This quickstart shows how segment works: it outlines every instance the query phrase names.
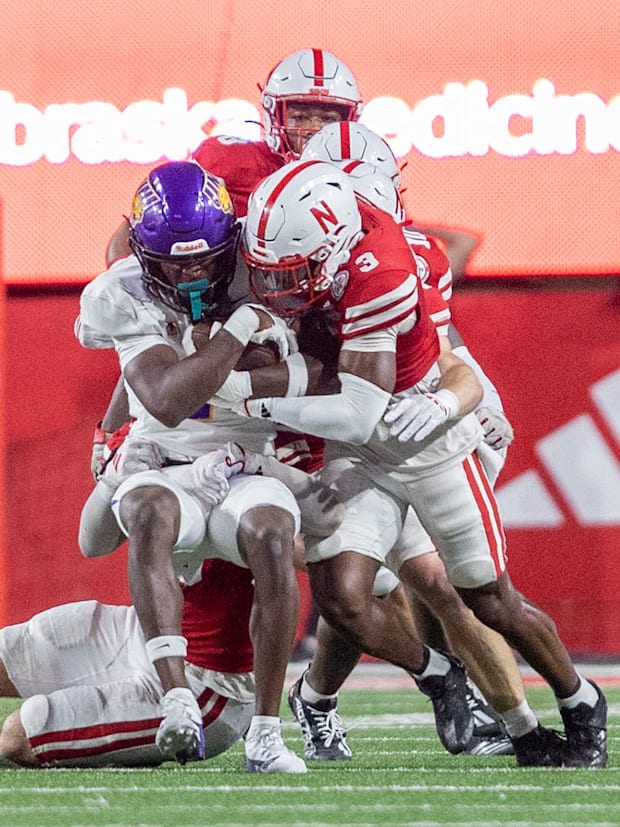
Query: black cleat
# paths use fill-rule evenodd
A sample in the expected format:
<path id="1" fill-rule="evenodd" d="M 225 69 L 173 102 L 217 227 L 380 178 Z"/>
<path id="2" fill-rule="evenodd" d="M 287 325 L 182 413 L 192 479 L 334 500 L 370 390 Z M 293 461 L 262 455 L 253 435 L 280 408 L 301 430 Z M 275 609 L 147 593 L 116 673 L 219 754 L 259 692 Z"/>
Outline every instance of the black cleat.
<path id="1" fill-rule="evenodd" d="M 342 725 L 342 721 L 337 712 L 337 700 L 327 700 L 311 705 L 301 697 L 300 690 L 304 674 L 290 688 L 287 699 L 294 716 L 300 725 L 304 744 L 304 754 L 308 759 L 323 760 L 349 760 L 353 756 L 346 740 L 346 732 Z"/>
<path id="2" fill-rule="evenodd" d="M 522 736 L 511 738 L 517 760 L 517 766 L 524 767 L 544 767 L 549 766 L 560 767 L 565 765 L 567 754 L 567 743 L 558 732 L 538 725 L 535 729 Z"/>
<path id="3" fill-rule="evenodd" d="M 467 700 L 474 719 L 474 733 L 463 754 L 486 756 L 499 755 L 514 755 L 514 748 L 511 740 L 500 717 L 491 706 L 475 683 L 467 676 Z"/>
<path id="4" fill-rule="evenodd" d="M 597 690 L 598 698 L 595 706 L 591 707 L 583 702 L 574 708 L 561 708 L 560 712 L 563 719 L 568 746 L 568 755 L 565 766 L 574 767 L 589 767 L 594 768 L 605 767 L 607 762 L 607 702 L 599 687 L 592 681 L 587 681 Z"/>
<path id="5" fill-rule="evenodd" d="M 474 719 L 474 737 L 483 738 L 490 738 L 507 737 L 506 729 L 500 717 L 486 699 L 475 683 L 468 676 L 466 679 L 466 691 L 468 703 Z"/>
<path id="6" fill-rule="evenodd" d="M 448 752 L 455 754 L 463 752 L 471 740 L 474 729 L 474 718 L 468 703 L 467 694 L 466 672 L 462 663 L 457 658 L 441 652 L 452 663 L 447 674 L 430 676 L 422 679 L 415 679 L 418 688 L 431 699 L 434 711 L 436 728 L 440 741 Z"/>

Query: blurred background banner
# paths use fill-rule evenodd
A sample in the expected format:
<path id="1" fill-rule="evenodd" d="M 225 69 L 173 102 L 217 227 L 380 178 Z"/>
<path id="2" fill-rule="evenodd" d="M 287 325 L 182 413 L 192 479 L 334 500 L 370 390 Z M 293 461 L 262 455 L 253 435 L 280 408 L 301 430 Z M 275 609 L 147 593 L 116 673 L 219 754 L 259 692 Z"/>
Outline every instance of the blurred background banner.
<path id="1" fill-rule="evenodd" d="M 0 189 L 6 202 L 5 269 L 8 282 L 83 281 L 101 270 L 106 239 L 129 209 L 132 194 L 149 168 L 163 160 L 184 158 L 207 135 L 226 133 L 259 138 L 258 86 L 279 59 L 300 47 L 317 46 L 333 51 L 352 68 L 367 106 L 361 120 L 387 138 L 403 164 L 407 206 L 415 219 L 426 224 L 449 223 L 479 233 L 482 242 L 469 267 L 472 276 L 616 274 L 620 257 L 619 213 L 620 87 L 620 19 L 616 0 L 580 2 L 524 0 L 428 1 L 395 0 L 380 7 L 368 0 L 280 5 L 268 0 L 191 0 L 175 5 L 158 0 L 111 0 L 97 9 L 77 0 L 6 3 L 0 12 Z"/>
<path id="2" fill-rule="evenodd" d="M 156 163 L 186 157 L 206 135 L 228 134 L 260 140 L 259 88 L 275 63 L 298 48 L 319 47 L 335 52 L 355 73 L 366 105 L 362 120 L 389 140 L 403 167 L 406 206 L 414 222 L 467 229 L 481 240 L 452 303 L 455 321 L 470 348 L 498 386 L 517 435 L 498 487 L 514 584 L 553 615 L 567 644 L 578 654 L 620 655 L 620 358 L 620 186 L 620 17 L 614 0 L 522 2 L 442 0 L 334 3 L 321 0 L 294 7 L 265 0 L 189 0 L 177 5 L 151 0 L 110 0 L 100 8 L 74 1 L 29 0 L 0 8 L 0 259 L 9 295 L 0 311 L 5 337 L 3 413 L 7 515 L 4 545 L 0 526 L 0 620 L 18 621 L 59 602 L 93 597 L 110 602 L 128 601 L 125 551 L 99 560 L 82 560 L 77 544 L 79 514 L 92 485 L 89 467 L 92 434 L 113 389 L 118 370 L 115 354 L 82 349 L 72 335 L 81 287 L 103 269 L 106 241 L 128 212 L 136 186 Z"/>

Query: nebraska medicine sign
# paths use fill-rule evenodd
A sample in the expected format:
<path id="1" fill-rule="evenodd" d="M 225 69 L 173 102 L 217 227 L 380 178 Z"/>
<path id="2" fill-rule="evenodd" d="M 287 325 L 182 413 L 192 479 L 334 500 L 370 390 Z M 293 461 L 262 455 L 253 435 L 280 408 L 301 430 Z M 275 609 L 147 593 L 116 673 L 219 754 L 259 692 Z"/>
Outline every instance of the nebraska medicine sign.
<path id="1" fill-rule="evenodd" d="M 620 30 L 614 1 L 593 0 L 586 9 L 576 1 L 569 15 L 564 0 L 511 4 L 498 0 L 468 4 L 452 0 L 435 0 L 412 22 L 410 5 L 402 0 L 387 6 L 383 28 L 354 2 L 333 5 L 324 0 L 294 13 L 281 8 L 275 20 L 267 0 L 237 0 L 232 17 L 228 3 L 210 3 L 210 20 L 204 20 L 204 2 L 187 2 L 169 20 L 170 7 L 162 2 L 107 3 L 103 17 L 86 13 L 82 4 L 69 0 L 60 12 L 41 0 L 0 13 L 0 51 L 4 59 L 0 82 L 0 188 L 5 204 L 5 278 L 8 283 L 86 281 L 101 269 L 106 241 L 128 209 L 132 194 L 150 167 L 165 160 L 186 158 L 207 135 L 261 140 L 257 85 L 280 58 L 303 45 L 322 46 L 336 52 L 356 74 L 365 105 L 361 120 L 388 140 L 403 167 L 404 200 L 411 218 L 418 223 L 461 227 L 479 235 L 480 243 L 469 268 L 471 276 L 612 275 L 620 271 L 619 193 L 620 89 L 615 72 Z M 338 40 L 336 34 L 350 17 L 360 38 Z M 299 26 L 313 34 L 311 44 L 291 36 Z"/>

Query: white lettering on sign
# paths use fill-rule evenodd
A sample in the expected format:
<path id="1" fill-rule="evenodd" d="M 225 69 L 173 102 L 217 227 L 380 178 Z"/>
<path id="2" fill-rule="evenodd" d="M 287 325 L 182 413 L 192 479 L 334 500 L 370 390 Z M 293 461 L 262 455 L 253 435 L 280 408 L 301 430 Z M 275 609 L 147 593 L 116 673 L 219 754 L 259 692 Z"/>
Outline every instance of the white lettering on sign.
<path id="1" fill-rule="evenodd" d="M 422 99 L 412 109 L 399 97 L 381 97 L 370 100 L 363 110 L 362 121 L 387 139 L 398 158 L 406 156 L 412 149 L 430 158 L 482 156 L 492 153 L 510 158 L 528 155 L 572 155 L 582 148 L 593 155 L 620 150 L 620 95 L 606 102 L 595 93 L 557 94 L 552 81 L 543 78 L 534 82 L 531 95 L 514 93 L 490 102 L 487 85 L 478 79 L 463 83 L 447 83 L 442 93 Z M 206 136 L 229 135 L 248 140 L 260 139 L 260 116 L 256 107 L 241 98 L 212 102 L 201 101 L 189 107 L 186 91 L 180 88 L 165 89 L 161 101 L 143 100 L 131 103 L 122 111 L 109 102 L 53 103 L 40 110 L 30 103 L 18 102 L 10 92 L 0 90 L 0 165 L 27 166 L 42 160 L 61 165 L 72 157 L 87 165 L 126 162 L 149 165 L 163 158 L 174 160 L 186 158 Z"/>

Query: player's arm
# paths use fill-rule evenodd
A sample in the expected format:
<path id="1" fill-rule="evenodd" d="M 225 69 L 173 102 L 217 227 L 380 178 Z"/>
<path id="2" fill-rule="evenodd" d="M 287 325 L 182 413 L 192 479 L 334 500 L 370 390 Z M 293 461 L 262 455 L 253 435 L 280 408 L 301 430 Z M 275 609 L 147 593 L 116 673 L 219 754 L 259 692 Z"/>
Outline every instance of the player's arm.
<path id="1" fill-rule="evenodd" d="M 102 418 L 95 427 L 91 457 L 91 472 L 96 482 L 105 467 L 105 452 L 106 444 L 111 435 L 129 421 L 130 417 L 129 410 L 129 404 L 123 378 L 121 375 L 116 384 L 106 410 Z"/>
<path id="2" fill-rule="evenodd" d="M 124 221 L 111 237 L 108 242 L 106 250 L 106 266 L 109 267 L 116 261 L 131 255 L 131 249 L 129 245 L 129 221 Z"/>
<path id="3" fill-rule="evenodd" d="M 251 308 L 246 305 L 236 310 L 205 346 L 188 357 L 179 359 L 175 350 L 166 344 L 156 344 L 139 352 L 125 363 L 121 354 L 125 380 L 150 414 L 168 427 L 175 427 L 215 396 L 238 361 L 255 331 L 274 325 L 272 318 L 260 310 Z M 130 352 L 131 346 L 130 340 L 125 345 Z"/>
<path id="4" fill-rule="evenodd" d="M 229 408 L 250 398 L 260 398 L 270 396 L 302 396 L 307 393 L 320 393 L 323 381 L 324 366 L 317 358 L 299 352 L 295 334 L 282 319 L 270 313 L 274 323 L 274 327 L 263 330 L 264 341 L 258 343 L 255 336 L 215 396 L 208 400 L 214 405 Z M 215 328 L 210 322 L 197 322 L 191 330 L 191 342 L 183 343 L 187 353 L 201 350 L 208 345 Z"/>
<path id="5" fill-rule="evenodd" d="M 514 432 L 511 424 L 504 412 L 502 400 L 496 387 L 470 352 L 454 325 L 450 325 L 448 333 L 453 353 L 463 360 L 474 372 L 483 389 L 483 396 L 476 408 L 476 414 L 485 433 L 485 442 L 496 450 L 501 450 L 508 447 L 514 441 Z"/>
<path id="6" fill-rule="evenodd" d="M 464 277 L 468 261 L 479 243 L 479 237 L 471 233 L 460 230 L 453 230 L 441 227 L 416 226 L 416 228 L 427 235 L 440 240 L 443 244 L 446 256 L 450 264 L 453 281 L 457 282 Z"/>
<path id="7" fill-rule="evenodd" d="M 473 370 L 453 353 L 447 336 L 440 336 L 440 354 L 437 362 L 440 373 L 439 383 L 434 391 L 414 394 L 403 398 L 389 408 L 384 417 L 385 422 L 390 425 L 390 435 L 398 437 L 399 441 L 404 442 L 411 440 L 418 442 L 424 440 L 435 430 L 449 421 L 458 419 L 475 410 L 482 397 L 482 387 Z"/>
<path id="8" fill-rule="evenodd" d="M 368 334 L 348 340 L 346 349 L 341 349 L 338 367 L 338 376 L 341 388 L 339 393 L 282 399 L 269 398 L 246 402 L 246 409 L 251 415 L 267 417 L 294 430 L 328 439 L 358 444 L 367 442 L 384 413 L 394 387 L 396 372 L 395 354 L 397 329 L 393 327 L 380 332 L 379 337 Z"/>
<path id="9" fill-rule="evenodd" d="M 483 394 L 483 388 L 472 368 L 454 353 L 447 336 L 439 336 L 440 352 L 438 363 L 441 375 L 438 390 L 447 389 L 456 396 L 459 406 L 459 415 L 463 416 L 475 410 L 482 400 Z"/>

